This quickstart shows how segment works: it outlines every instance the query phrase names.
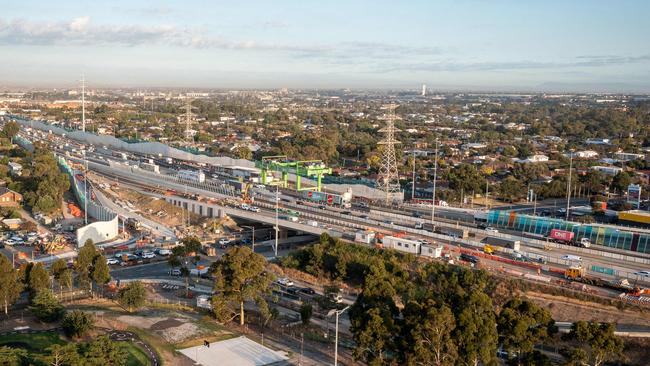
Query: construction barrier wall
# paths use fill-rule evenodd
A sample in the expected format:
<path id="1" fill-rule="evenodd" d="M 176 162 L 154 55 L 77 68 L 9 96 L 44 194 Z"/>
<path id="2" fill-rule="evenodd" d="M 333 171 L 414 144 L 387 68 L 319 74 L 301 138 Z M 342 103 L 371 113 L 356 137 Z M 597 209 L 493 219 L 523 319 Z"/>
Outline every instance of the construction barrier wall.
<path id="1" fill-rule="evenodd" d="M 488 214 L 488 222 L 491 226 L 506 228 L 547 237 L 552 229 L 572 231 L 577 239 L 584 238 L 590 239 L 591 243 L 608 247 L 643 253 L 650 253 L 650 235 L 646 233 L 642 233 L 630 231 L 626 231 L 603 225 L 595 224 L 584 224 L 552 218 L 527 215 L 513 211 L 505 210 L 491 210 Z"/>
<path id="2" fill-rule="evenodd" d="M 91 200 L 86 203 L 86 197 L 84 193 L 84 189 L 75 178 L 75 174 L 79 173 L 72 169 L 63 158 L 59 157 L 58 162 L 62 170 L 69 176 L 71 183 L 71 187 L 77 200 L 81 208 L 87 208 L 87 215 L 99 221 L 87 225 L 77 230 L 77 242 L 78 246 L 82 246 L 87 239 L 92 239 L 94 243 L 99 243 L 111 240 L 118 236 L 119 223 L 118 215 L 110 209 L 97 204 Z"/>

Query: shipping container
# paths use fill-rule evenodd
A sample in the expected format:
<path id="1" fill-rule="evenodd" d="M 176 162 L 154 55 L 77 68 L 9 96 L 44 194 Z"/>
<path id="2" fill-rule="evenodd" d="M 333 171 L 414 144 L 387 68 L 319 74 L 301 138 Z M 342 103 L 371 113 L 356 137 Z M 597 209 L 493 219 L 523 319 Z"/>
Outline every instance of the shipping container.
<path id="1" fill-rule="evenodd" d="M 383 239 L 383 247 L 387 249 L 392 249 L 403 252 L 414 254 L 420 254 L 421 242 L 416 240 L 411 239 L 401 238 L 390 236 L 385 236 Z"/>

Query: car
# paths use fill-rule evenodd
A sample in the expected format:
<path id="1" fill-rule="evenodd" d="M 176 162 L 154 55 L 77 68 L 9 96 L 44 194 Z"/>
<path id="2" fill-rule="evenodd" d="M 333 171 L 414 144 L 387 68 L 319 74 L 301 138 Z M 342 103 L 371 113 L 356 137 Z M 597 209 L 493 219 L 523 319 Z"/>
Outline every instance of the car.
<path id="1" fill-rule="evenodd" d="M 341 215 L 352 215 L 352 212 L 350 211 L 343 211 L 342 210 Z"/>
<path id="2" fill-rule="evenodd" d="M 148 251 L 142 253 L 141 258 L 146 259 L 151 259 L 155 258 L 156 255 L 152 252 Z"/>
<path id="3" fill-rule="evenodd" d="M 315 290 L 311 288 L 307 287 L 303 288 L 302 288 L 299 290 L 300 292 L 305 294 L 312 295 L 316 294 Z"/>
<path id="4" fill-rule="evenodd" d="M 225 247 L 227 245 L 231 243 L 231 240 L 230 240 L 226 238 L 223 238 L 219 239 L 218 243 L 221 247 Z"/>
<path id="5" fill-rule="evenodd" d="M 126 255 L 128 256 L 129 254 L 125 252 L 119 252 L 114 255 L 115 258 L 120 259 L 124 256 Z"/>
<path id="6" fill-rule="evenodd" d="M 418 211 L 414 211 L 412 214 L 413 217 L 417 218 L 421 218 L 422 216 L 423 215 L 419 212 Z"/>
<path id="7" fill-rule="evenodd" d="M 582 261 L 581 257 L 573 255 L 564 255 L 559 258 L 561 259 L 569 261 L 573 261 L 578 262 Z"/>
<path id="8" fill-rule="evenodd" d="M 247 204 L 243 204 L 239 207 L 241 207 L 241 209 L 245 210 L 249 210 L 250 208 L 251 207 Z"/>
<path id="9" fill-rule="evenodd" d="M 249 210 L 253 212 L 257 212 L 256 213 L 260 212 L 260 208 L 255 206 L 251 206 Z"/>
<path id="10" fill-rule="evenodd" d="M 172 276 L 181 276 L 181 270 L 177 268 L 172 269 L 169 273 Z"/>
<path id="11" fill-rule="evenodd" d="M 472 255 L 464 253 L 463 252 L 460 256 L 460 258 L 461 260 L 475 264 L 477 264 L 479 261 L 480 260 L 476 257 Z"/>
<path id="12" fill-rule="evenodd" d="M 285 277 L 277 280 L 277 283 L 283 286 L 290 287 L 290 286 L 294 286 L 294 282 L 290 279 Z"/>
<path id="13" fill-rule="evenodd" d="M 489 227 L 489 226 L 484 229 L 486 232 L 493 233 L 498 233 L 500 232 L 496 229 L 492 227 Z"/>
<path id="14" fill-rule="evenodd" d="M 110 265 L 116 265 L 120 263 L 120 261 L 114 258 L 108 258 L 107 260 L 107 264 Z"/>
<path id="15" fill-rule="evenodd" d="M 635 272 L 634 275 L 642 277 L 650 277 L 650 271 L 637 271 L 639 272 Z"/>
<path id="16" fill-rule="evenodd" d="M 171 250 L 159 248 L 160 249 L 156 249 L 155 253 L 161 256 L 168 256 L 172 254 Z"/>
<path id="17" fill-rule="evenodd" d="M 318 208 L 322 210 L 325 210 L 327 208 L 325 206 L 321 205 L 319 205 Z"/>
<path id="18" fill-rule="evenodd" d="M 16 244 L 15 241 L 11 240 L 13 239 L 9 239 L 4 242 L 7 245 L 11 246 Z"/>

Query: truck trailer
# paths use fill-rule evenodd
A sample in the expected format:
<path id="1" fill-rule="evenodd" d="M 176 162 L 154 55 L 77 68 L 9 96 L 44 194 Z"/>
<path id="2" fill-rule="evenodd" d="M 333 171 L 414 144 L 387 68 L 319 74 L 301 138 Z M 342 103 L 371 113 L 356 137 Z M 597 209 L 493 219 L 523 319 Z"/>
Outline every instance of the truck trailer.
<path id="1" fill-rule="evenodd" d="M 591 247 L 591 241 L 587 238 L 580 238 L 580 240 L 576 240 L 574 232 L 570 231 L 556 229 L 552 229 L 549 234 L 548 238 L 553 241 L 561 244 L 574 245 L 581 246 L 587 248 Z"/>

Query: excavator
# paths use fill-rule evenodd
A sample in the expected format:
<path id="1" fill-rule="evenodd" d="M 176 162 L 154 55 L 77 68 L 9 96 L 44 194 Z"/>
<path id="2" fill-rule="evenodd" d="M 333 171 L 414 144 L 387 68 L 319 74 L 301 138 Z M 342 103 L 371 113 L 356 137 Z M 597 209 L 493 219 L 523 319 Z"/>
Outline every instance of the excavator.
<path id="1" fill-rule="evenodd" d="M 250 191 L 251 185 L 250 183 L 243 183 L 243 185 L 241 191 L 242 198 L 242 202 L 245 203 L 249 204 L 252 203 L 252 199 L 250 195 Z"/>

